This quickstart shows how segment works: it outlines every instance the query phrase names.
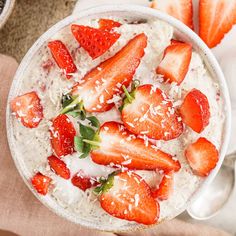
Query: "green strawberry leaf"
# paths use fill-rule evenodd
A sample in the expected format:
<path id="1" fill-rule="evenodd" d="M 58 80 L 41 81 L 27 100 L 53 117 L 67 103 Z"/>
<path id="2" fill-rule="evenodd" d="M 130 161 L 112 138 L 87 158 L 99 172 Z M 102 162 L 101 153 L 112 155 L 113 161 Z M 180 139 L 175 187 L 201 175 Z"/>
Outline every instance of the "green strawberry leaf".
<path id="1" fill-rule="evenodd" d="M 83 153 L 84 147 L 85 146 L 83 140 L 83 138 L 81 137 L 75 136 L 74 139 L 74 146 L 75 150 Z"/>
<path id="2" fill-rule="evenodd" d="M 88 156 L 91 150 L 91 145 L 86 143 L 84 143 L 84 145 L 82 153 L 79 157 L 81 159 L 82 159 Z"/>
<path id="3" fill-rule="evenodd" d="M 95 132 L 94 129 L 90 128 L 92 127 L 86 126 L 80 123 L 80 133 L 83 138 L 83 139 L 92 140 L 93 140 L 94 136 L 95 136 Z"/>
<path id="4" fill-rule="evenodd" d="M 98 119 L 94 116 L 89 116 L 91 117 L 87 117 L 87 118 L 90 122 L 91 125 L 97 128 L 101 127 L 100 126 L 100 123 Z"/>

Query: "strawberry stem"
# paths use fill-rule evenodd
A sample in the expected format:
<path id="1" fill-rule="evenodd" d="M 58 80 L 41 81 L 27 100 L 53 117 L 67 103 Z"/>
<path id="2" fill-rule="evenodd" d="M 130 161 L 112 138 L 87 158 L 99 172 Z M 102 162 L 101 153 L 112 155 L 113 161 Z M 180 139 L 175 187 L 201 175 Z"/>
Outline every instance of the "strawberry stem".
<path id="1" fill-rule="evenodd" d="M 59 113 L 64 114 L 68 112 L 74 108 L 79 104 L 80 104 L 81 100 L 80 101 L 80 97 L 77 97 L 76 99 L 63 109 L 61 109 L 63 110 Z M 82 107 L 80 107 L 80 110 L 82 110 Z"/>
<path id="2" fill-rule="evenodd" d="M 126 97 L 131 104 L 134 99 L 130 94 L 124 85 L 122 85 L 122 87 L 126 96 Z"/>
<path id="3" fill-rule="evenodd" d="M 94 146 L 98 146 L 99 147 L 100 146 L 100 142 L 86 139 L 83 139 L 83 142 L 90 144 Z"/>

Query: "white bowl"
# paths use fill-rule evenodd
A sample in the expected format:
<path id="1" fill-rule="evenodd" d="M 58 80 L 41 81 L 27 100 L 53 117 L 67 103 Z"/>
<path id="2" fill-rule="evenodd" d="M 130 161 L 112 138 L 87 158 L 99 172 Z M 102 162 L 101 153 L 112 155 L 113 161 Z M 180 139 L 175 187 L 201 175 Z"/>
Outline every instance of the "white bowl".
<path id="1" fill-rule="evenodd" d="M 13 134 L 13 129 L 11 124 L 12 120 L 9 107 L 9 102 L 15 95 L 25 70 L 31 59 L 39 49 L 45 41 L 49 40 L 54 34 L 64 27 L 81 18 L 94 18 L 107 17 L 113 15 L 139 20 L 153 18 L 159 19 L 168 23 L 174 27 L 176 36 L 184 41 L 191 43 L 196 51 L 200 53 L 211 74 L 219 83 L 223 100 L 225 105 L 225 111 L 226 117 L 223 135 L 223 142 L 220 151 L 220 158 L 216 167 L 206 179 L 198 190 L 193 195 L 189 202 L 177 213 L 179 214 L 187 208 L 188 204 L 190 204 L 192 200 L 196 199 L 203 189 L 214 179 L 222 164 L 227 148 L 229 141 L 231 118 L 231 109 L 229 95 L 224 76 L 218 63 L 210 50 L 196 34 L 182 23 L 174 18 L 155 10 L 145 7 L 134 5 L 111 5 L 107 6 L 102 6 L 89 9 L 72 16 L 70 16 L 59 22 L 51 28 L 38 39 L 28 52 L 22 61 L 17 71 L 9 94 L 6 118 L 7 122 L 7 132 L 10 149 L 17 168 L 26 184 L 29 188 L 42 203 L 52 210 L 52 211 L 65 218 L 80 225 L 95 229 L 109 231 L 127 231 L 134 230 L 145 227 L 142 225 L 136 225 L 128 224 L 121 228 L 114 228 L 112 225 L 104 227 L 101 225 L 79 218 L 74 214 L 66 212 L 65 210 L 48 197 L 41 197 L 34 191 L 27 177 L 27 172 L 22 161 L 17 155 L 17 150 L 14 145 Z"/>
<path id="2" fill-rule="evenodd" d="M 3 27 L 7 20 L 10 16 L 14 8 L 15 0 L 6 0 L 3 10 L 0 14 L 0 30 Z"/>

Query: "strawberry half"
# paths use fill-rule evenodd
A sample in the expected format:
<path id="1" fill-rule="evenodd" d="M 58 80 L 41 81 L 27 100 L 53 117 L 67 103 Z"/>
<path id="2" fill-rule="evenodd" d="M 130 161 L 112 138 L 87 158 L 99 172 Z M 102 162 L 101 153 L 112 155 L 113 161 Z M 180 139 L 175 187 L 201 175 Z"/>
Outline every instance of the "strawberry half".
<path id="1" fill-rule="evenodd" d="M 103 165 L 113 165 L 118 167 L 122 166 L 126 167 L 130 169 L 149 170 L 161 169 L 167 171 L 178 171 L 181 167 L 179 161 L 172 159 L 172 156 L 160 150 L 154 145 L 152 145 L 149 141 L 138 138 L 127 130 L 125 128 L 122 124 L 115 122 L 107 122 L 102 125 L 98 134 L 95 138 L 96 140 L 92 141 L 84 140 L 86 142 L 90 143 L 94 146 L 94 150 L 91 151 L 90 155 L 93 161 L 98 164 Z"/>
<path id="2" fill-rule="evenodd" d="M 51 178 L 44 175 L 39 172 L 36 175 L 35 174 L 31 180 L 31 182 L 36 191 L 40 194 L 45 195 L 48 193 L 48 188 L 49 190 L 50 183 L 52 180 Z"/>
<path id="3" fill-rule="evenodd" d="M 125 127 L 131 132 L 138 135 L 145 135 L 150 138 L 159 140 L 160 139 L 164 140 L 168 140 L 176 138 L 182 134 L 183 130 L 183 125 L 181 121 L 175 111 L 172 104 L 164 92 L 150 84 L 140 86 L 135 89 L 129 94 L 125 88 L 124 88 L 126 95 L 121 112 L 121 118 L 124 123 Z"/>
<path id="4" fill-rule="evenodd" d="M 172 172 L 171 172 L 164 174 L 164 175 L 159 185 L 159 188 L 153 191 L 152 194 L 153 197 L 163 201 L 163 200 L 167 200 L 169 198 L 173 191 L 174 185 L 174 177 Z"/>
<path id="5" fill-rule="evenodd" d="M 107 182 L 102 186 L 97 189 L 101 192 L 100 200 L 101 206 L 106 212 L 115 217 L 147 225 L 155 224 L 158 220 L 160 211 L 159 207 L 159 203 L 153 198 L 151 194 L 151 190 L 147 183 L 138 175 L 132 172 L 122 172 L 124 173 L 113 174 L 109 175 Z"/>
<path id="6" fill-rule="evenodd" d="M 116 21 L 109 19 L 99 19 L 99 29 L 109 31 L 113 30 L 113 29 L 121 26 L 122 24 Z"/>
<path id="7" fill-rule="evenodd" d="M 164 79 L 170 83 L 174 82 L 178 84 L 179 86 L 184 79 L 188 71 L 192 55 L 192 46 L 189 44 L 181 42 L 174 40 L 165 50 L 163 59 L 159 65 L 156 70 L 156 73 L 164 76 Z"/>
<path id="8" fill-rule="evenodd" d="M 50 50 L 53 57 L 57 64 L 63 71 L 67 78 L 70 79 L 71 77 L 70 73 L 74 73 L 78 70 L 77 69 L 69 52 L 65 45 L 59 40 L 55 40 L 48 43 L 48 47 Z"/>
<path id="9" fill-rule="evenodd" d="M 209 123 L 210 115 L 210 109 L 207 97 L 197 89 L 193 89 L 188 93 L 183 102 L 180 108 L 180 112 L 183 122 L 196 132 L 201 133 L 204 129 Z"/>
<path id="10" fill-rule="evenodd" d="M 201 137 L 194 143 L 190 144 L 187 148 L 185 152 L 185 155 L 188 161 L 190 166 L 195 174 L 204 177 L 208 176 L 210 172 L 214 169 L 219 159 L 219 154 L 215 146 L 209 141 L 205 138 Z"/>
<path id="11" fill-rule="evenodd" d="M 103 54 L 117 41 L 120 36 L 120 34 L 113 32 L 109 32 L 106 30 L 98 29 L 87 26 L 73 24 L 71 27 L 71 30 L 76 40 L 77 40 L 81 47 L 83 47 L 93 59 L 95 59 Z"/>
<path id="12" fill-rule="evenodd" d="M 40 122 L 43 118 L 43 108 L 40 102 L 40 98 L 38 96 L 36 92 L 32 91 L 32 92 L 19 96 L 15 98 L 10 102 L 10 106 L 13 113 L 16 117 L 25 127 L 30 128 L 36 128 L 39 124 Z"/>
<path id="13" fill-rule="evenodd" d="M 174 0 L 153 0 L 151 4 L 151 7 L 157 9 L 166 13 L 176 18 L 181 21 L 185 24 L 192 29 L 193 29 L 193 11 L 192 0 L 178 0 L 172 1 Z"/>
<path id="14" fill-rule="evenodd" d="M 220 43 L 226 33 L 229 32 L 232 27 L 236 22 L 236 0 L 200 0 L 199 5 L 199 35 L 207 45 L 211 48 L 215 47 L 216 45 Z"/>
<path id="15" fill-rule="evenodd" d="M 75 174 L 71 180 L 72 184 L 77 187 L 84 191 L 94 186 L 97 186 L 98 184 L 98 183 L 95 178 L 91 178 L 91 177 L 86 175 L 81 171 L 80 171 L 76 174 Z"/>
<path id="16" fill-rule="evenodd" d="M 70 177 L 70 171 L 67 167 L 65 163 L 60 159 L 53 155 L 52 155 L 48 157 L 48 162 L 52 171 L 54 171 L 56 174 L 65 179 L 69 179 Z"/>
<path id="17" fill-rule="evenodd" d="M 61 114 L 56 117 L 53 121 L 52 127 L 50 128 L 51 144 L 53 150 L 55 154 L 59 157 L 66 156 L 64 155 L 72 154 L 74 151 L 74 136 L 76 135 L 76 131 L 72 123 L 68 117 L 66 116 L 68 115 Z"/>
<path id="18" fill-rule="evenodd" d="M 112 96 L 120 94 L 123 92 L 122 85 L 127 87 L 131 82 L 136 70 L 140 63 L 141 58 L 144 56 L 144 50 L 147 44 L 147 39 L 146 35 L 142 33 L 136 36 L 128 42 L 128 44 L 122 48 L 119 52 L 112 57 L 107 60 L 103 62 L 91 71 L 83 78 L 82 83 L 76 83 L 73 88 L 72 93 L 74 96 L 78 95 L 82 99 L 85 110 L 89 112 L 103 112 L 108 110 L 112 108 L 114 104 L 113 102 L 108 102 L 114 97 Z"/>

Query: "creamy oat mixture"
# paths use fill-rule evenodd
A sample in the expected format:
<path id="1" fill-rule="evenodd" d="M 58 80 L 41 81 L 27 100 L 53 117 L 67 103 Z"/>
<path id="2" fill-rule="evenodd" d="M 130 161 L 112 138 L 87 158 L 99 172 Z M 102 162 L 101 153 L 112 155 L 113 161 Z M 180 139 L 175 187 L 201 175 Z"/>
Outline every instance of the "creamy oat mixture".
<path id="1" fill-rule="evenodd" d="M 182 169 L 174 175 L 174 192 L 167 201 L 160 201 L 160 221 L 175 216 L 184 206 L 201 184 L 203 179 L 193 174 L 184 156 L 185 147 L 201 136 L 211 141 L 219 151 L 222 141 L 222 132 L 224 123 L 223 104 L 218 84 L 210 75 L 200 55 L 194 49 L 188 73 L 181 85 L 163 83 L 161 75 L 157 75 L 155 71 L 162 58 L 164 50 L 169 44 L 173 36 L 173 28 L 169 25 L 158 20 L 140 24 L 129 24 L 125 21 L 118 19 L 123 25 L 115 30 L 122 35 L 119 39 L 107 52 L 93 61 L 85 50 L 79 47 L 78 42 L 74 39 L 69 26 L 57 33 L 49 40 L 58 39 L 63 41 L 71 53 L 78 70 L 71 80 L 67 80 L 53 60 L 46 42 L 30 63 L 24 74 L 23 81 L 16 95 L 23 94 L 34 89 L 38 94 L 44 109 L 44 118 L 36 129 L 28 129 L 15 119 L 12 119 L 15 141 L 18 156 L 25 167 L 27 177 L 30 178 L 37 170 L 53 179 L 54 188 L 50 192 L 48 196 L 67 212 L 92 223 L 97 222 L 105 228 L 116 229 L 129 224 L 136 224 L 124 220 L 120 220 L 109 215 L 101 208 L 99 202 L 90 189 L 84 192 L 72 185 L 70 181 L 61 178 L 52 172 L 47 163 L 47 157 L 52 154 L 48 131 L 51 124 L 50 120 L 58 115 L 60 111 L 62 94 L 69 91 L 75 81 L 82 79 L 85 74 L 101 62 L 115 54 L 135 35 L 144 32 L 148 38 L 148 44 L 145 50 L 145 55 L 142 59 L 134 78 L 140 80 L 141 84 L 151 83 L 165 91 L 173 101 L 174 107 L 178 107 L 182 102 L 187 92 L 194 88 L 198 89 L 206 95 L 209 101 L 211 114 L 210 123 L 200 135 L 185 126 L 185 131 L 179 138 L 169 141 L 157 141 L 157 145 L 164 151 L 173 155 L 181 162 Z M 112 167 L 107 167 L 93 163 L 90 158 L 79 159 L 80 152 L 63 158 L 71 172 L 71 177 L 81 169 L 87 174 L 93 176 L 106 176 L 114 170 Z M 105 121 L 121 121 L 119 112 L 116 107 L 105 113 L 92 114 L 97 116 L 101 123 Z M 156 185 L 160 178 L 159 174 L 153 171 L 136 171 L 152 186 Z M 97 27 L 97 20 L 83 21 L 77 23 Z M 79 133 L 77 119 L 70 117 Z M 115 96 L 112 100 L 118 104 L 122 97 Z"/>

